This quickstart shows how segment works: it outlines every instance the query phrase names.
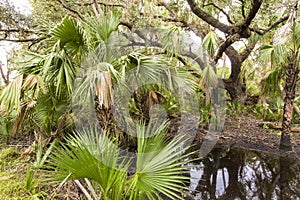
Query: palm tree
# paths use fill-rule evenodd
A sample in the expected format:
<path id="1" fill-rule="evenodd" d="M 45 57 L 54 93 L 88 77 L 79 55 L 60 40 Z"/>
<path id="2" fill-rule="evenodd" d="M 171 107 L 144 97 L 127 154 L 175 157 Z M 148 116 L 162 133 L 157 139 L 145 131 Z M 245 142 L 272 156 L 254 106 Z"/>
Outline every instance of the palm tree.
<path id="1" fill-rule="evenodd" d="M 275 40 L 273 45 L 266 45 L 261 48 L 261 56 L 270 62 L 273 69 L 265 81 L 267 83 L 274 83 L 274 80 L 280 81 L 281 79 L 277 77 L 284 77 L 285 83 L 284 91 L 285 95 L 284 100 L 284 107 L 282 123 L 282 130 L 280 146 L 281 149 L 292 150 L 290 139 L 293 109 L 294 103 L 296 83 L 298 77 L 299 67 L 298 69 L 300 52 L 299 51 L 300 45 L 300 39 L 299 35 L 300 31 L 300 23 L 295 20 L 295 16 L 293 14 L 292 16 L 287 24 L 280 29 L 275 35 L 273 39 Z M 270 79 L 273 77 L 272 81 Z"/>

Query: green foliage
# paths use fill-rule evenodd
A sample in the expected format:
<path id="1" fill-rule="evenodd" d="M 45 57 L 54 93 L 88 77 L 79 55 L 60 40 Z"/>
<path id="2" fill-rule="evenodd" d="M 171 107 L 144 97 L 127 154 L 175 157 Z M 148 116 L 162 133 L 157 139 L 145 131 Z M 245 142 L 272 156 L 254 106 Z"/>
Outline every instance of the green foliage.
<path id="1" fill-rule="evenodd" d="M 122 199 L 126 197 L 130 199 L 161 199 L 159 192 L 173 199 L 183 199 L 177 194 L 183 190 L 183 182 L 188 178 L 182 175 L 188 168 L 186 159 L 189 154 L 185 154 L 186 148 L 182 148 L 182 144 L 185 140 L 183 136 L 179 136 L 169 142 L 165 139 L 166 124 L 147 126 L 143 123 L 136 126 L 136 133 L 138 137 L 138 145 L 136 163 L 133 160 L 122 157 L 117 141 L 111 139 L 105 134 L 99 134 L 95 127 L 87 130 L 77 131 L 74 136 L 66 137 L 66 144 L 56 150 L 50 157 L 50 180 L 64 182 L 71 179 L 87 178 L 98 183 L 101 189 L 101 194 L 103 199 Z M 129 165 L 134 165 L 136 170 L 133 175 L 128 176 L 127 172 Z"/>
<path id="2" fill-rule="evenodd" d="M 210 31 L 205 37 L 203 40 L 202 45 L 205 50 L 207 50 L 208 53 L 210 57 L 214 57 L 214 55 L 218 47 L 219 43 L 219 36 L 214 32 L 216 31 Z"/>
<path id="3" fill-rule="evenodd" d="M 13 128 L 13 121 L 16 116 L 16 112 L 14 111 L 8 114 L 4 113 L 3 112 L 1 117 L 0 120 L 0 131 L 1 135 L 8 136 L 10 136 L 12 134 Z"/>
<path id="4" fill-rule="evenodd" d="M 184 45 L 184 36 L 182 30 L 178 27 L 170 27 L 165 30 L 161 38 L 163 44 L 163 48 L 167 53 L 168 56 L 179 56 L 181 52 L 181 50 Z"/>
<path id="5" fill-rule="evenodd" d="M 202 105 L 200 108 L 200 120 L 202 121 L 199 121 L 205 125 L 208 125 L 210 123 L 211 113 L 211 104 L 207 104 L 209 105 Z"/>
<path id="6" fill-rule="evenodd" d="M 59 98 L 66 94 L 69 95 L 72 93 L 73 89 L 74 81 L 76 76 L 77 68 L 76 63 L 74 63 L 67 53 L 65 49 L 61 49 L 58 44 L 55 44 L 52 49 L 52 52 L 51 52 L 44 58 L 45 60 L 43 67 L 42 76 L 44 80 L 44 82 L 49 83 L 49 87 L 55 88 L 56 94 Z M 64 93 L 64 91 L 66 92 L 68 93 Z"/>
<path id="7" fill-rule="evenodd" d="M 46 161 L 48 157 L 57 143 L 57 139 L 55 139 L 51 144 L 48 149 L 44 152 L 43 152 L 44 148 L 43 150 L 43 145 L 40 141 L 37 145 L 36 150 L 36 158 L 33 164 L 33 167 L 38 168 L 40 168 L 44 166 L 44 164 Z M 44 153 L 44 156 L 43 154 Z"/>
<path id="8" fill-rule="evenodd" d="M 14 148 L 5 148 L 1 147 L 0 150 L 0 192 L 1 190 L 0 197 L 2 199 L 15 199 L 26 200 L 49 199 L 50 197 L 44 192 L 45 188 L 43 189 L 41 184 L 41 180 L 36 178 L 35 173 L 32 173 L 28 165 L 28 161 L 26 157 L 22 157 L 20 152 Z"/>
<path id="9" fill-rule="evenodd" d="M 232 116 L 237 116 L 243 114 L 245 114 L 247 112 L 248 108 L 242 103 L 237 101 L 232 101 L 234 102 L 227 102 L 227 104 L 226 111 L 227 115 Z"/>
<path id="10" fill-rule="evenodd" d="M 57 129 L 58 123 L 68 111 L 68 103 L 66 100 L 60 99 L 55 98 L 54 95 L 50 92 L 46 94 L 40 94 L 38 99 L 37 104 L 34 109 L 34 117 L 36 125 L 42 127 L 45 132 L 49 135 L 51 134 L 51 131 L 55 131 Z"/>
<path id="11" fill-rule="evenodd" d="M 260 118 L 261 118 L 267 121 L 278 121 L 282 119 L 283 111 L 283 100 L 280 98 L 282 97 L 277 97 L 273 100 L 271 100 L 271 101 L 268 105 L 267 103 L 263 104 L 257 104 L 253 110 L 257 117 Z"/>
<path id="12" fill-rule="evenodd" d="M 26 189 L 29 190 L 30 190 L 34 188 L 36 183 L 35 184 L 35 180 L 32 173 L 30 166 L 27 167 L 26 176 Z"/>
<path id="13" fill-rule="evenodd" d="M 184 165 L 188 164 L 184 160 L 190 154 L 184 154 L 187 148 L 182 148 L 182 145 L 185 140 L 183 136 L 176 137 L 171 142 L 167 142 L 164 133 L 167 127 L 165 123 L 158 126 L 155 124 L 153 129 L 151 126 L 145 126 L 145 123 L 137 126 L 138 145 L 137 154 L 136 172 L 129 180 L 130 184 L 129 189 L 131 192 L 130 199 L 159 199 L 158 191 L 172 199 L 183 199 L 176 193 L 182 191 L 183 183 L 188 177 L 183 176 L 182 173 L 188 168 Z"/>
<path id="14" fill-rule="evenodd" d="M 104 55 L 108 53 L 111 55 L 109 56 L 113 55 L 112 51 L 114 46 L 119 45 L 118 41 L 114 41 L 115 37 L 111 37 L 114 32 L 117 31 L 120 20 L 118 15 L 111 12 L 106 14 L 101 14 L 100 16 L 96 17 L 91 17 L 83 24 L 85 32 L 85 37 L 87 42 L 87 46 L 92 50 L 93 50 L 97 47 L 103 51 L 102 55 Z M 108 57 L 105 58 L 107 59 L 101 60 L 106 62 L 110 61 Z"/>
<path id="15" fill-rule="evenodd" d="M 266 63 L 270 62 L 271 63 L 271 67 L 276 67 L 276 66 L 284 64 L 286 61 L 287 49 L 286 45 L 281 44 L 278 44 L 274 45 L 265 45 L 260 48 L 260 58 L 262 62 Z"/>
<path id="16" fill-rule="evenodd" d="M 16 109 L 18 113 L 20 110 L 21 91 L 23 78 L 23 75 L 20 75 L 12 81 L 8 86 L 4 88 L 1 94 L 0 98 L 0 102 L 1 102 L 0 106 L 4 108 L 6 112 L 10 112 L 15 109 Z"/>
<path id="17" fill-rule="evenodd" d="M 58 42 L 60 48 L 64 48 L 66 49 L 68 54 L 73 55 L 73 56 L 77 54 L 81 55 L 84 51 L 85 53 L 85 48 L 84 31 L 75 19 L 69 16 L 68 16 L 63 19 L 61 23 L 52 30 L 50 34 L 52 35 L 54 40 Z"/>

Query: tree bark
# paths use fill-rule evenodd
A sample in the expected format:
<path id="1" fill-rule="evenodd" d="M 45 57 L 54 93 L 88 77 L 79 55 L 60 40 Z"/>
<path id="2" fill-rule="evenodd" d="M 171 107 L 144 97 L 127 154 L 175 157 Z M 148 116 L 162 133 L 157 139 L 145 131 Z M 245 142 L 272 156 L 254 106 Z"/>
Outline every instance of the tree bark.
<path id="1" fill-rule="evenodd" d="M 231 78 L 230 78 L 222 80 L 224 81 L 225 88 L 229 94 L 231 99 L 231 101 L 237 101 L 241 103 L 245 103 L 245 102 L 247 98 L 246 91 L 246 86 L 240 79 L 240 78 L 235 79 Z"/>
<path id="2" fill-rule="evenodd" d="M 290 138 L 291 129 L 292 121 L 293 115 L 292 117 L 293 112 L 293 108 L 295 95 L 295 91 L 296 83 L 298 75 L 298 71 L 296 63 L 292 63 L 288 64 L 286 72 L 286 82 L 284 90 L 285 91 L 284 106 L 284 110 L 282 124 L 282 131 L 280 145 L 280 149 L 289 151 L 293 149 L 292 148 Z"/>
<path id="3" fill-rule="evenodd" d="M 223 79 L 224 85 L 230 96 L 232 101 L 237 101 L 243 103 L 245 103 L 247 97 L 246 92 L 246 84 L 241 80 L 240 75 L 242 64 L 247 58 L 252 51 L 255 46 L 255 44 L 250 44 L 245 50 L 240 53 L 239 53 L 231 46 L 228 47 L 225 52 L 229 59 L 230 59 L 231 65 L 231 73 L 229 78 L 227 79 Z"/>

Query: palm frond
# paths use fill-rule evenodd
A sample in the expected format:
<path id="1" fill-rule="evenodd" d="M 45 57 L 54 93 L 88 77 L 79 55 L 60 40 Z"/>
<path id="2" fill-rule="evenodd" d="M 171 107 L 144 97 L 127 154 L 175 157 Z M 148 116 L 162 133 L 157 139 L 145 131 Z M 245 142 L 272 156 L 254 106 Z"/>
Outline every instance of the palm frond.
<path id="1" fill-rule="evenodd" d="M 54 92 L 49 91 L 48 89 L 47 93 L 40 93 L 38 99 L 37 98 L 37 103 L 34 109 L 34 114 L 37 120 L 38 125 L 43 128 L 44 131 L 48 134 L 57 129 L 58 123 L 59 121 L 66 113 L 68 109 L 68 103 L 67 101 L 63 99 L 55 98 Z"/>
<path id="2" fill-rule="evenodd" d="M 50 33 L 53 37 L 55 41 L 59 42 L 60 49 L 61 48 L 65 48 L 70 55 L 82 54 L 85 50 L 84 30 L 83 32 L 83 30 L 77 21 L 73 18 L 69 16 L 68 16 L 63 19 L 61 23 L 56 26 Z"/>
<path id="3" fill-rule="evenodd" d="M 283 71 L 284 71 L 282 67 L 279 66 L 274 69 L 269 71 L 262 79 L 260 85 L 261 83 L 262 88 L 261 89 L 261 94 L 264 95 L 270 95 L 275 96 L 279 95 L 279 97 L 281 93 L 279 85 L 280 85 L 283 75 Z"/>
<path id="4" fill-rule="evenodd" d="M 191 153 L 186 153 L 187 147 L 182 146 L 186 140 L 183 135 L 175 137 L 172 141 L 168 141 L 165 137 L 167 122 L 161 124 L 149 122 L 151 123 L 147 126 L 143 123 L 137 125 L 135 130 L 138 137 L 138 153 L 135 165 L 136 167 L 135 173 L 128 178 L 127 171 L 132 160 L 121 156 L 116 140 L 113 140 L 106 136 L 107 133 L 100 134 L 96 126 L 78 131 L 72 136 L 65 137 L 66 144 L 61 147 L 56 147 L 56 151 L 51 154 L 49 162 L 49 166 L 50 174 L 47 180 L 64 182 L 67 180 L 72 180 L 82 178 L 87 178 L 97 182 L 100 186 L 103 199 L 123 199 L 128 197 L 130 199 L 161 199 L 160 194 L 163 194 L 172 199 L 182 199 L 180 193 L 185 191 L 183 184 L 189 178 L 181 174 L 188 172 L 189 166 L 187 165 L 188 159 L 186 159 Z"/>
<path id="5" fill-rule="evenodd" d="M 214 31 L 210 31 L 204 38 L 202 43 L 202 47 L 206 50 L 207 50 L 208 54 L 212 57 L 213 57 L 219 44 L 219 40 L 218 36 Z"/>
<path id="6" fill-rule="evenodd" d="M 36 99 L 38 97 L 38 93 L 39 93 L 41 89 L 44 89 L 44 83 L 41 76 L 39 75 L 30 74 L 28 75 L 27 75 L 23 82 L 22 89 L 23 90 L 27 92 L 25 93 L 30 93 L 29 98 L 34 99 Z"/>
<path id="7" fill-rule="evenodd" d="M 265 45 L 260 48 L 260 53 L 259 60 L 265 64 L 265 63 L 269 63 L 271 64 L 271 68 L 273 68 L 283 64 L 287 61 L 288 55 L 288 49 L 287 45 L 283 44 L 278 44 L 276 45 Z"/>
<path id="8" fill-rule="evenodd" d="M 170 143 L 165 139 L 166 123 L 159 124 L 152 124 L 151 121 L 149 126 L 145 126 L 145 124 L 137 125 L 138 146 L 138 150 L 136 166 L 136 171 L 129 181 L 130 199 L 136 199 L 136 197 L 143 199 L 160 199 L 158 194 L 161 193 L 167 196 L 171 199 L 184 199 L 178 194 L 183 193 L 185 189 L 182 184 L 186 181 L 187 177 L 181 175 L 189 168 L 185 159 L 190 154 L 184 154 L 187 149 L 183 145 L 186 139 L 182 136 L 175 137 Z"/>
<path id="9" fill-rule="evenodd" d="M 18 76 L 9 84 L 9 85 L 5 87 L 1 94 L 0 99 L 1 104 L 0 105 L 4 108 L 6 112 L 10 112 L 14 109 L 16 109 L 18 113 L 20 110 L 20 105 L 22 89 L 23 76 L 22 74 Z"/>
<path id="10" fill-rule="evenodd" d="M 109 44 L 113 41 L 111 36 L 118 28 L 119 22 L 119 18 L 120 17 L 113 13 L 104 14 L 104 13 L 97 18 L 94 17 L 89 19 L 84 25 L 85 32 L 85 36 L 88 46 L 91 50 L 93 50 L 100 45 L 105 49 L 105 46 L 110 46 Z M 100 61 L 104 61 L 106 60 L 102 60 Z"/>
<path id="11" fill-rule="evenodd" d="M 294 41 L 296 49 L 299 51 L 300 47 L 300 22 L 296 22 L 293 28 L 294 36 Z M 298 54 L 299 56 L 299 53 Z"/>
<path id="12" fill-rule="evenodd" d="M 162 35 L 161 40 L 163 44 L 163 48 L 167 53 L 170 56 L 176 56 L 180 54 L 181 52 L 181 48 L 183 48 L 184 44 L 184 38 L 183 33 L 182 33 L 180 28 L 176 27 L 170 27 L 165 30 Z"/>
<path id="13" fill-rule="evenodd" d="M 218 82 L 218 78 L 212 66 L 210 65 L 209 65 L 202 71 L 201 75 L 202 79 L 202 84 L 205 88 L 216 87 Z"/>
<path id="14" fill-rule="evenodd" d="M 96 95 L 100 104 L 103 105 L 107 108 L 111 105 L 112 101 L 112 83 L 110 73 L 108 70 L 112 66 L 108 63 L 99 63 L 97 66 L 88 68 L 87 71 L 82 71 L 82 75 L 78 76 L 76 80 L 76 87 L 73 95 L 74 99 L 73 98 L 74 103 L 79 103 L 86 104 L 86 102 L 89 102 L 90 104 L 94 105 L 94 99 Z"/>
<path id="15" fill-rule="evenodd" d="M 14 135 L 20 132 L 22 128 L 23 123 L 26 119 L 31 113 L 31 112 L 34 108 L 36 105 L 36 100 L 30 100 L 32 101 L 22 102 L 21 105 L 20 112 L 18 114 L 15 118 L 13 123 L 12 134 L 13 135 Z"/>
<path id="16" fill-rule="evenodd" d="M 53 85 L 56 89 L 56 94 L 57 96 L 61 96 L 66 90 L 69 95 L 72 93 L 74 84 L 75 76 L 76 78 L 77 68 L 76 63 L 72 62 L 72 61 L 65 50 L 64 49 L 60 49 L 60 48 L 57 43 L 53 48 L 53 52 L 52 52 L 45 57 L 45 60 L 42 73 L 45 82 L 50 83 L 54 84 Z"/>
<path id="17" fill-rule="evenodd" d="M 86 130 L 77 131 L 75 135 L 66 138 L 66 144 L 61 148 L 57 148 L 55 152 L 51 156 L 49 161 L 51 166 L 50 169 L 55 169 L 54 176 L 50 177 L 50 180 L 59 181 L 64 181 L 66 178 L 72 180 L 82 178 L 87 178 L 95 181 L 100 185 L 103 199 L 122 199 L 124 189 L 126 182 L 126 173 L 128 166 L 128 162 L 123 159 L 119 156 L 118 146 L 113 142 L 104 134 L 99 134 L 99 131 L 95 128 L 91 128 Z"/>

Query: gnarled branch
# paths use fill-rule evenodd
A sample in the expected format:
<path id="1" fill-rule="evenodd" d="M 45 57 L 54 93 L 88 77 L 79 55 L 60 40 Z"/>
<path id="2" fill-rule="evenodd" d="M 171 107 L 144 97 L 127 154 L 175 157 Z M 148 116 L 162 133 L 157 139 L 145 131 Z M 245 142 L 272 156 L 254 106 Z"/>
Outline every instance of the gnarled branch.
<path id="1" fill-rule="evenodd" d="M 216 28 L 225 33 L 229 34 L 230 30 L 230 26 L 227 25 L 222 23 L 218 20 L 209 14 L 204 11 L 198 6 L 194 0 L 187 0 L 188 3 L 193 13 L 206 22 L 212 26 Z"/>

